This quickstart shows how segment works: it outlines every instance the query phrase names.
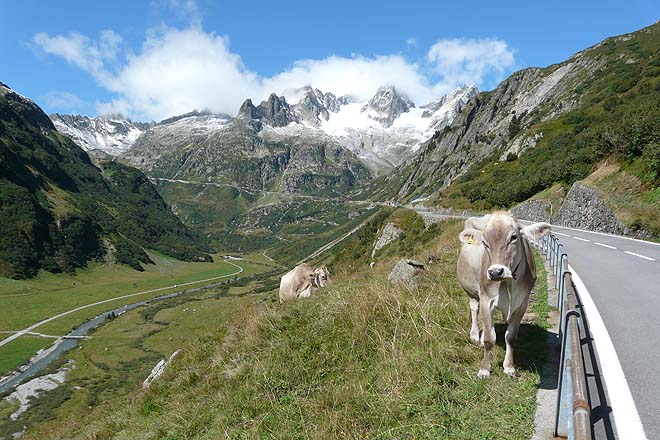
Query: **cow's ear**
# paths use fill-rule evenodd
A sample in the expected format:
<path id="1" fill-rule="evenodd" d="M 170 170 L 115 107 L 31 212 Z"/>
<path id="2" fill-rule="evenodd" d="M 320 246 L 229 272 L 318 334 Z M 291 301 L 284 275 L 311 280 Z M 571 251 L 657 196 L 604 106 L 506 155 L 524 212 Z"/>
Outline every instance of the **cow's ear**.
<path id="1" fill-rule="evenodd" d="M 529 240 L 533 240 L 547 234 L 551 231 L 551 226 L 547 223 L 542 222 L 540 223 L 535 223 L 521 228 L 521 233 L 525 235 Z"/>
<path id="2" fill-rule="evenodd" d="M 487 226 L 490 215 L 488 214 L 481 217 L 471 217 L 467 219 L 464 223 L 464 229 L 475 229 L 483 231 Z"/>
<path id="3" fill-rule="evenodd" d="M 477 244 L 481 242 L 482 238 L 482 232 L 471 228 L 467 228 L 462 231 L 459 235 L 459 242 L 467 244 Z"/>

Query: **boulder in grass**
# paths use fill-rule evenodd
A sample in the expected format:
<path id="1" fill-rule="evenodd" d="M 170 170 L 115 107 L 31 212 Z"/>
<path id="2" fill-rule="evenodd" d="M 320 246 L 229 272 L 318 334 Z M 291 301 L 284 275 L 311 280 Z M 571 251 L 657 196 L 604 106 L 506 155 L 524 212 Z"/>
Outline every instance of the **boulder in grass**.
<path id="1" fill-rule="evenodd" d="M 421 274 L 425 273 L 425 265 L 421 262 L 409 259 L 400 259 L 393 268 L 388 277 L 388 280 L 393 284 L 399 284 L 409 289 L 416 288 Z"/>

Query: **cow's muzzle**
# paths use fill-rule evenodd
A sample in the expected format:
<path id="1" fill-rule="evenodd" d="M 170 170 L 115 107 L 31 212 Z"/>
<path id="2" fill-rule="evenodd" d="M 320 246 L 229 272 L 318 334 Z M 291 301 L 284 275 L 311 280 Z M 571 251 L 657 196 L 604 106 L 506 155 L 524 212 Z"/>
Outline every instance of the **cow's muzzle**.
<path id="1" fill-rule="evenodd" d="M 507 278 L 512 278 L 511 270 L 505 266 L 499 265 L 494 265 L 489 267 L 487 271 L 488 279 L 494 281 L 500 281 Z"/>

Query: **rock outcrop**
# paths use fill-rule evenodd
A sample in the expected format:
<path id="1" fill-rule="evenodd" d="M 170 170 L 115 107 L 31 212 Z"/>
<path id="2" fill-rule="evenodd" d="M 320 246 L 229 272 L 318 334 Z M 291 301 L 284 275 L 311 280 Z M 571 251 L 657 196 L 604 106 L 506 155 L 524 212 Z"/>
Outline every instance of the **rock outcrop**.
<path id="1" fill-rule="evenodd" d="M 371 256 L 373 258 L 377 252 L 389 244 L 398 239 L 401 234 L 403 230 L 397 227 L 392 223 L 387 223 L 380 234 L 375 243 L 372 251 Z"/>
<path id="2" fill-rule="evenodd" d="M 380 87 L 374 97 L 362 108 L 362 112 L 366 113 L 371 118 L 381 123 L 386 128 L 391 127 L 395 119 L 399 117 L 402 113 L 408 112 L 410 108 L 414 107 L 414 103 L 404 96 L 400 95 L 393 86 L 388 86 L 384 87 Z"/>
<path id="3" fill-rule="evenodd" d="M 179 349 L 172 353 L 172 354 L 167 360 L 163 359 L 157 363 L 150 374 L 145 380 L 142 385 L 143 389 L 148 389 L 153 381 L 159 378 L 165 371 L 165 370 L 180 352 L 182 350 Z"/>
<path id="4" fill-rule="evenodd" d="M 526 149 L 534 147 L 544 134 L 528 130 L 532 125 L 539 122 L 554 119 L 581 106 L 582 90 L 579 86 L 592 78 L 605 63 L 597 52 L 588 49 L 573 56 L 562 63 L 544 68 L 532 67 L 515 72 L 499 84 L 495 90 L 481 93 L 472 99 L 450 125 L 442 128 L 420 148 L 420 152 L 408 166 L 397 170 L 403 180 L 398 193 L 400 199 L 412 195 L 425 194 L 446 188 L 452 181 L 465 172 L 474 164 L 499 152 L 505 158 L 510 154 L 519 154 Z"/>
<path id="5" fill-rule="evenodd" d="M 425 267 L 423 263 L 418 261 L 407 259 L 400 259 L 393 268 L 388 277 L 389 282 L 396 285 L 401 285 L 409 289 L 413 289 L 417 287 L 422 274 L 425 273 Z"/>

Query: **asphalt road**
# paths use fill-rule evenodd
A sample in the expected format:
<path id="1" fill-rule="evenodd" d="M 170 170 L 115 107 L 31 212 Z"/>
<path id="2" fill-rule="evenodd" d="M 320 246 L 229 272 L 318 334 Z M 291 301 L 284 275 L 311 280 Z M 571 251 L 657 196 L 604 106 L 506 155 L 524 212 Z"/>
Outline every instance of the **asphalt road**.
<path id="1" fill-rule="evenodd" d="M 579 275 L 590 294 L 600 314 L 614 346 L 647 437 L 651 439 L 660 439 L 660 351 L 657 338 L 660 334 L 660 245 L 608 235 L 553 226 L 553 231 L 563 244 L 571 266 Z M 618 438 L 626 439 L 625 428 L 617 426 Z M 607 369 L 608 365 L 601 360 L 602 368 Z"/>

